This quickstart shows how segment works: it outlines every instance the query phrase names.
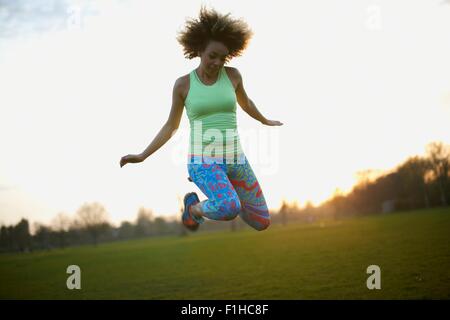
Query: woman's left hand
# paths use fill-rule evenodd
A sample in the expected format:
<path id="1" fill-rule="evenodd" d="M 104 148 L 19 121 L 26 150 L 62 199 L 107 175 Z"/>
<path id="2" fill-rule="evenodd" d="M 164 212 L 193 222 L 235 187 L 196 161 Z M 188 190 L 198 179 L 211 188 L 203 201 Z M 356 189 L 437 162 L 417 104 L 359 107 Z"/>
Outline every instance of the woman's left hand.
<path id="1" fill-rule="evenodd" d="M 280 126 L 284 124 L 279 121 L 275 120 L 267 120 L 264 122 L 262 123 L 269 126 Z"/>

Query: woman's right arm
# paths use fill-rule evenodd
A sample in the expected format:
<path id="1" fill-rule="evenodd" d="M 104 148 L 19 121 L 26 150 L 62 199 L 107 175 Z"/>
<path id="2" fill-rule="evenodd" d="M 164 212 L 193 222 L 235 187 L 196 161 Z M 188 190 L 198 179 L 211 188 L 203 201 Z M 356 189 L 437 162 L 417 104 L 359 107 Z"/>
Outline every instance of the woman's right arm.
<path id="1" fill-rule="evenodd" d="M 143 152 L 137 155 L 129 155 L 122 157 L 120 163 L 121 167 L 127 163 L 135 163 L 142 162 L 166 143 L 175 133 L 179 126 L 179 125 L 183 111 L 184 105 L 183 91 L 185 87 L 181 77 L 176 80 L 173 88 L 172 99 L 172 105 L 170 113 L 168 118 L 166 122 L 159 132 L 153 140 Z"/>

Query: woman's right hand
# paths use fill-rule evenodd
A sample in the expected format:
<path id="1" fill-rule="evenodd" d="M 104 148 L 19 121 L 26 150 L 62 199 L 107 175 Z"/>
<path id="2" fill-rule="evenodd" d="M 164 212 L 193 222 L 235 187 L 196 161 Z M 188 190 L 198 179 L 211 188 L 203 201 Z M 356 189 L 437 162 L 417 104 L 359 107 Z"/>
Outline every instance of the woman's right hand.
<path id="1" fill-rule="evenodd" d="M 120 161 L 120 165 L 122 168 L 125 164 L 130 163 L 139 163 L 143 161 L 144 161 L 144 159 L 140 154 L 138 155 L 128 154 L 130 155 L 123 156 Z"/>

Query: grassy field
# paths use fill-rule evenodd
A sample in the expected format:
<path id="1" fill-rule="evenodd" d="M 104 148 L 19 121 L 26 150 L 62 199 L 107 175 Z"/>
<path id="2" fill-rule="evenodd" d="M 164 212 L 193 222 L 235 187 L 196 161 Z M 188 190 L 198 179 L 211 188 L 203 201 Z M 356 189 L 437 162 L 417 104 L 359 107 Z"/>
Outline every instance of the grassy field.
<path id="1" fill-rule="evenodd" d="M 356 218 L 315 225 L 292 224 L 285 226 L 273 226 L 262 232 L 248 230 L 193 234 L 186 237 L 170 237 L 147 239 L 57 250 L 24 254 L 0 254 L 0 298 L 15 299 L 450 299 L 450 209 L 435 209 L 420 211 Z M 68 290 L 66 286 L 66 267 L 73 264 L 81 268 L 81 290 Z M 368 265 L 378 265 L 381 269 L 381 290 L 370 290 L 366 288 L 367 270 Z"/>

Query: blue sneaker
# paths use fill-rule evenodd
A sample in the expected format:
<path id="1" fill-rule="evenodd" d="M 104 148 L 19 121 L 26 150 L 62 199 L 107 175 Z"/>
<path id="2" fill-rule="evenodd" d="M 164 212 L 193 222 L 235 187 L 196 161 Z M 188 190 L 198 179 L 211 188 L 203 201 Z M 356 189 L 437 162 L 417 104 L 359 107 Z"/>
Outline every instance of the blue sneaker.
<path id="1" fill-rule="evenodd" d="M 196 217 L 190 214 L 189 209 L 190 206 L 200 202 L 199 198 L 195 192 L 190 192 L 192 193 L 187 193 L 184 198 L 184 210 L 182 216 L 182 222 L 185 227 L 192 231 L 196 231 L 201 223 L 204 221 L 203 217 Z"/>

